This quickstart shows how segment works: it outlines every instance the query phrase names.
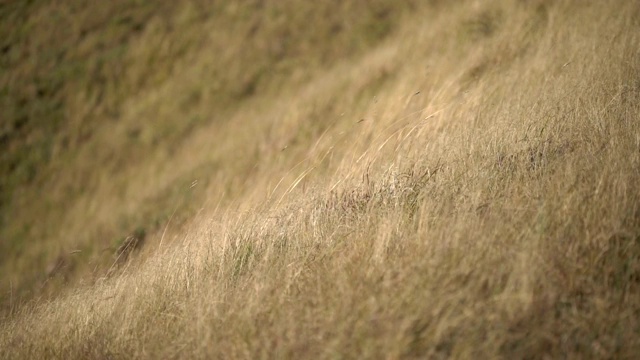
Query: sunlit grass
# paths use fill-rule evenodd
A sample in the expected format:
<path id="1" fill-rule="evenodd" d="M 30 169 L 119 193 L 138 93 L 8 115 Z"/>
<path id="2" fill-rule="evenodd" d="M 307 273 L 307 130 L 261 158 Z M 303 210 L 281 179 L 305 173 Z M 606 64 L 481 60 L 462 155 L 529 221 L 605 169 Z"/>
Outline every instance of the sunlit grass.
<path id="1" fill-rule="evenodd" d="M 113 211 L 129 214 L 159 203 L 165 216 L 141 248 L 106 272 L 96 272 L 93 280 L 76 286 L 58 284 L 61 294 L 50 301 L 17 306 L 5 316 L 0 335 L 0 356 L 18 358 L 521 358 L 525 357 L 630 358 L 640 351 L 638 312 L 640 301 L 640 163 L 640 21 L 640 14 L 633 3 L 527 2 L 496 1 L 490 4 L 463 1 L 447 5 L 430 5 L 402 18 L 389 36 L 352 55 L 307 70 L 291 66 L 290 81 L 277 78 L 237 106 L 224 107 L 219 120 L 211 107 L 199 105 L 208 122 L 195 128 L 179 145 L 141 154 L 136 167 L 107 179 L 96 190 L 100 204 L 87 197 L 69 210 L 68 233 L 79 232 L 88 208 L 107 227 Z M 144 96 L 123 100 L 123 118 L 137 119 L 143 114 L 178 121 L 182 110 L 170 100 L 203 91 L 203 71 L 196 65 L 163 85 L 155 86 Z M 177 206 L 162 202 L 159 192 L 180 183 L 176 196 L 198 212 L 187 224 L 169 221 Z M 139 141 L 153 141 L 154 132 L 171 131 L 151 127 L 138 132 Z M 98 136 L 106 144 L 127 131 L 124 126 Z M 206 58 L 194 58 L 191 64 L 207 64 Z M 111 191 L 121 191 L 124 197 L 110 197 Z"/>

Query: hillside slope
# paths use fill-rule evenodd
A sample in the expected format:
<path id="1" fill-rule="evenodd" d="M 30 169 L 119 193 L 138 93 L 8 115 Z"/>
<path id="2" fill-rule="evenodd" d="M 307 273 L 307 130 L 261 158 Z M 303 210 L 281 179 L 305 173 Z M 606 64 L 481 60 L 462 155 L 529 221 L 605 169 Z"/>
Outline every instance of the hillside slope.
<path id="1" fill-rule="evenodd" d="M 245 128 L 238 110 L 272 103 L 284 88 L 292 93 L 313 76 L 338 63 L 358 56 L 391 34 L 406 13 L 417 8 L 412 0 L 397 5 L 383 1 L 364 1 L 309 4 L 298 1 L 244 1 L 225 3 L 198 1 L 135 2 L 120 0 L 96 4 L 82 0 L 58 1 L 41 0 L 28 2 L 12 1 L 0 7 L 1 60 L 0 81 L 2 107 L 0 141 L 0 270 L 4 274 L 0 296 L 0 309 L 9 309 L 11 297 L 16 302 L 55 294 L 69 284 L 98 278 L 112 267 L 116 253 L 130 235 L 145 237 L 148 249 L 171 219 L 168 237 L 203 206 L 203 199 L 214 198 L 213 202 L 235 201 L 254 174 L 254 166 L 271 155 L 253 146 L 270 140 L 253 132 L 245 138 L 251 145 L 238 143 L 244 139 L 223 135 L 224 129 Z M 214 195 L 206 195 L 209 187 Z"/>
<path id="2" fill-rule="evenodd" d="M 219 48 L 202 46 L 163 81 L 150 85 L 142 97 L 121 98 L 122 122 L 95 132 L 95 144 L 81 149 L 72 164 L 80 169 L 94 157 L 93 148 L 119 148 L 135 125 L 144 126 L 134 136 L 156 148 L 118 156 L 138 158 L 122 173 L 97 170 L 101 179 L 89 193 L 60 217 L 75 220 L 60 227 L 65 235 L 81 231 L 83 214 L 110 230 L 117 222 L 109 213 L 134 214 L 141 212 L 140 200 L 162 197 L 146 203 L 162 220 L 141 253 L 81 284 L 59 284 L 61 295 L 15 307 L 11 291 L 9 310 L 0 322 L 0 357 L 16 358 L 520 358 L 524 357 L 631 358 L 640 351 L 640 187 L 640 32 L 640 8 L 634 1 L 465 1 L 396 8 L 382 1 L 371 25 L 388 18 L 389 27 L 369 42 L 356 34 L 372 34 L 372 27 L 346 31 L 344 42 L 310 26 L 293 48 L 309 56 L 282 55 L 285 70 L 247 87 L 238 83 L 240 75 L 257 71 L 250 60 L 233 69 L 238 49 L 217 55 Z M 241 102 L 207 95 L 207 80 L 219 65 L 241 89 Z M 154 143 L 156 131 L 179 134 L 183 111 L 208 118 L 175 143 Z M 275 15 L 305 6 L 296 0 L 268 3 L 259 11 Z M 338 16 L 328 4 L 325 15 L 299 15 L 300 28 Z M 177 200 L 184 201 L 186 227 L 168 222 Z M 171 201 L 160 190 L 177 184 L 178 195 Z M 197 91 L 199 100 L 182 107 L 181 98 Z M 213 56 L 230 56 L 228 62 L 210 63 Z M 341 11 L 363 11 L 356 5 L 342 5 Z M 194 25 L 194 35 L 210 29 Z M 269 73 L 280 61 L 263 65 Z M 6 269 L 22 269 L 9 261 Z"/>

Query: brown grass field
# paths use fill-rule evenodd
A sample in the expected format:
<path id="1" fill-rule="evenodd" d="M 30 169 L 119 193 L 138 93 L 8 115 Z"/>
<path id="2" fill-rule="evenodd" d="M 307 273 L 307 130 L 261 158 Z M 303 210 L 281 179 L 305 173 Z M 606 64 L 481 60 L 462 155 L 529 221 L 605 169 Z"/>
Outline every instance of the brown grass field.
<path id="1" fill-rule="evenodd" d="M 632 359 L 640 355 L 640 2 L 634 0 L 354 1 L 253 0 L 231 1 L 29 1 L 0 2 L 0 171 L 0 358 L 13 359 L 365 359 L 542 359 L 573 358 Z"/>

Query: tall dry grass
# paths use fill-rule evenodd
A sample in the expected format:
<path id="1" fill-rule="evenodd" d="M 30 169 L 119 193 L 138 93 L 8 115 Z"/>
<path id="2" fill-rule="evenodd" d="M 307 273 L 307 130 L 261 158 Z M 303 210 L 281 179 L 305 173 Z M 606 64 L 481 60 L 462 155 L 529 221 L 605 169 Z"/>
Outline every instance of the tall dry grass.
<path id="1" fill-rule="evenodd" d="M 540 358 L 631 358 L 640 351 L 638 312 L 640 308 L 640 50 L 640 9 L 635 2 L 527 2 L 497 1 L 484 4 L 462 1 L 439 13 L 419 13 L 392 38 L 360 58 L 336 65 L 300 88 L 282 89 L 281 98 L 237 111 L 215 134 L 230 140 L 217 149 L 207 146 L 213 133 L 204 130 L 185 150 L 206 158 L 206 149 L 228 155 L 228 161 L 253 163 L 249 183 L 242 183 L 245 173 L 221 175 L 236 182 L 238 197 L 217 207 L 215 197 L 184 235 L 159 247 L 141 264 L 131 263 L 93 285 L 74 289 L 53 301 L 19 308 L 1 324 L 0 355 L 12 358 Z M 213 184 L 205 193 L 217 194 Z"/>

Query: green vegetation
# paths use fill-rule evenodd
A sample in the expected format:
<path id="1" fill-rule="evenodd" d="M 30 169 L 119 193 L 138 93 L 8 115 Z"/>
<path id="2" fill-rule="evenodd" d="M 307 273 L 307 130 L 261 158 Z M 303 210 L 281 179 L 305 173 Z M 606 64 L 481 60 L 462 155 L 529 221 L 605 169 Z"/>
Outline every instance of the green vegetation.
<path id="1" fill-rule="evenodd" d="M 247 1 L 103 2 L 37 0 L 0 4 L 0 74 L 2 114 L 0 133 L 0 273 L 0 358 L 630 358 L 640 352 L 640 187 L 640 9 L 633 2 L 529 1 L 347 1 Z"/>

